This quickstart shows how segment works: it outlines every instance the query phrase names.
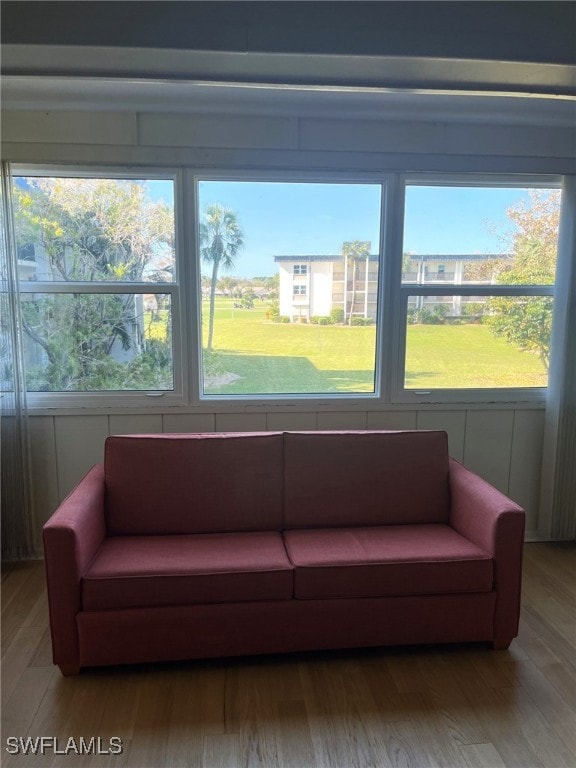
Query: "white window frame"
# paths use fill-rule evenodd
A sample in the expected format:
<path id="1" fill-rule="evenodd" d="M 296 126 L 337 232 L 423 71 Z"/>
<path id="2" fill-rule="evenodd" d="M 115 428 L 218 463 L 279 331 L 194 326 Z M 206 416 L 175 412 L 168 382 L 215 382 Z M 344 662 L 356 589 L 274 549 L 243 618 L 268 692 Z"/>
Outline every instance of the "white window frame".
<path id="1" fill-rule="evenodd" d="M 520 188 L 562 188 L 562 177 L 557 175 L 483 174 L 461 172 L 456 174 L 334 171 L 319 172 L 227 169 L 215 171 L 191 167 L 77 166 L 34 163 L 13 165 L 12 176 L 51 176 L 132 179 L 166 179 L 174 182 L 176 260 L 175 281 L 171 283 L 32 283 L 20 282 L 20 293 L 163 293 L 171 296 L 174 390 L 166 392 L 124 391 L 28 393 L 28 405 L 35 410 L 124 409 L 165 410 L 175 405 L 212 411 L 250 407 L 294 406 L 315 408 L 324 406 L 368 409 L 395 404 L 416 406 L 443 403 L 459 406 L 513 403 L 539 404 L 545 402 L 547 388 L 457 389 L 413 390 L 404 388 L 408 297 L 413 295 L 528 296 L 554 295 L 554 286 L 542 286 L 432 285 L 402 284 L 402 265 L 405 189 L 407 184 L 435 186 L 516 186 Z M 215 181 L 341 184 L 376 184 L 381 186 L 378 292 L 378 305 L 376 321 L 375 392 L 362 393 L 218 395 L 203 395 L 200 285 L 201 267 L 198 223 L 199 181 Z"/>
<path id="2" fill-rule="evenodd" d="M 445 403 L 449 404 L 502 403 L 543 403 L 546 399 L 547 387 L 467 388 L 431 388 L 409 389 L 405 387 L 407 324 L 407 313 L 408 301 L 411 296 L 475 296 L 489 297 L 500 296 L 522 297 L 539 296 L 554 296 L 554 285 L 491 285 L 471 283 L 452 285 L 402 283 L 401 264 L 403 245 L 405 194 L 407 186 L 472 187 L 484 187 L 489 188 L 504 187 L 562 189 L 562 177 L 547 175 L 532 175 L 472 174 L 462 173 L 458 174 L 402 174 L 399 179 L 401 194 L 399 201 L 401 215 L 396 217 L 394 224 L 399 230 L 397 241 L 401 247 L 393 261 L 400 263 L 399 272 L 395 277 L 397 289 L 393 298 L 394 310 L 397 320 L 395 324 L 392 344 L 395 357 L 394 372 L 392 380 L 391 402 L 404 404 Z"/>
<path id="3" fill-rule="evenodd" d="M 187 185 L 190 197 L 195 200 L 194 215 L 186 222 L 194 228 L 190 238 L 194 241 L 195 263 L 195 277 L 190 283 L 191 293 L 189 299 L 192 306 L 197 308 L 194 314 L 194 340 L 191 347 L 192 377 L 191 388 L 195 404 L 226 407 L 243 405 L 284 406 L 308 404 L 313 406 L 332 405 L 339 402 L 353 409 L 356 405 L 366 407 L 367 401 L 382 402 L 381 388 L 383 359 L 382 350 L 384 335 L 382 331 L 384 270 L 385 263 L 386 215 L 390 197 L 388 189 L 394 178 L 394 174 L 383 172 L 309 171 L 240 171 L 236 169 L 213 171 L 189 168 Z M 201 214 L 199 207 L 199 185 L 201 181 L 238 182 L 303 183 L 365 185 L 372 184 L 381 186 L 379 253 L 381 257 L 381 268 L 379 272 L 378 303 L 375 350 L 374 391 L 365 393 L 332 393 L 272 394 L 220 395 L 203 393 L 203 378 L 201 308 L 198 298 L 201 278 L 201 266 L 198 222 Z"/>
<path id="4" fill-rule="evenodd" d="M 175 262 L 174 281 L 165 283 L 145 282 L 111 282 L 19 281 L 19 294 L 43 294 L 62 295 L 78 293 L 102 295 L 125 294 L 166 294 L 170 296 L 172 333 L 173 388 L 165 391 L 143 390 L 102 390 L 90 392 L 27 392 L 27 400 L 29 408 L 84 408 L 158 406 L 181 405 L 188 402 L 187 378 L 185 372 L 187 365 L 187 348 L 183 337 L 186 309 L 182 300 L 181 287 L 186 278 L 181 255 L 183 240 L 182 224 L 184 217 L 182 172 L 173 168 L 144 167 L 140 168 L 48 165 L 50 164 L 12 165 L 12 177 L 108 178 L 122 180 L 165 180 L 173 182 L 174 194 L 175 241 Z"/>

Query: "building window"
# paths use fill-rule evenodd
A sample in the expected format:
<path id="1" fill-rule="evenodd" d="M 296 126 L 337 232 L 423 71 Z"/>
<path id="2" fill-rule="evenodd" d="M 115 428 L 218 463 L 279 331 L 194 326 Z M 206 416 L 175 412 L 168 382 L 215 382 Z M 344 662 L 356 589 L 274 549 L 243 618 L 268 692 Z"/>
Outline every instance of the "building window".
<path id="1" fill-rule="evenodd" d="M 201 326 L 202 331 L 201 396 L 205 398 L 329 394 L 337 396 L 376 394 L 376 301 L 367 302 L 360 264 L 369 255 L 375 265 L 379 263 L 382 187 L 380 183 L 336 183 L 219 179 L 198 179 L 197 188 L 202 297 Z M 345 301 L 335 302 L 333 272 L 337 266 L 348 284 Z"/>
<path id="2" fill-rule="evenodd" d="M 22 334 L 28 390 L 32 393 L 92 393 L 133 392 L 175 393 L 175 368 L 174 312 L 179 300 L 175 250 L 174 179 L 131 178 L 84 176 L 24 175 L 14 177 L 13 200 L 18 252 L 18 266 L 21 295 Z"/>
<path id="3" fill-rule="evenodd" d="M 405 200 L 404 251 L 411 255 L 404 259 L 401 293 L 405 317 L 403 345 L 405 349 L 405 361 L 399 389 L 425 396 L 440 390 L 525 390 L 547 387 L 557 249 L 560 197 L 560 190 L 549 188 L 498 186 L 473 186 L 407 183 Z"/>

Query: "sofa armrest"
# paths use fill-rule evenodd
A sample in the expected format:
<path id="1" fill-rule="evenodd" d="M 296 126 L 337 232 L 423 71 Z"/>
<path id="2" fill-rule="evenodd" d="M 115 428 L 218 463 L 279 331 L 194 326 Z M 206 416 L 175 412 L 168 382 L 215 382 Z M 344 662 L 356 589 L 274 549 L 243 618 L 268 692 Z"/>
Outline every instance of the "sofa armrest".
<path id="1" fill-rule="evenodd" d="M 462 535 L 482 548 L 492 556 L 494 563 L 494 588 L 496 592 L 496 603 L 494 627 L 494 646 L 505 649 L 517 634 L 519 621 L 525 515 L 522 508 L 487 482 L 451 458 L 449 476 L 451 500 L 450 525 Z"/>
<path id="2" fill-rule="evenodd" d="M 44 526 L 43 535 L 54 662 L 67 670 L 77 670 L 79 666 L 79 649 L 76 617 L 81 608 L 81 579 L 105 536 L 104 493 L 104 470 L 102 465 L 95 465 L 62 503 Z"/>

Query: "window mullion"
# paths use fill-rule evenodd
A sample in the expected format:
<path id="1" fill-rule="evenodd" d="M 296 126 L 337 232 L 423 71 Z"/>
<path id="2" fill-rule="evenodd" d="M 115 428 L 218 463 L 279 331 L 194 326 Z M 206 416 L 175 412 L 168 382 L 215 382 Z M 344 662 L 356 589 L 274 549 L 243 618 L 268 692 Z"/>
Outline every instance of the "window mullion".
<path id="1" fill-rule="evenodd" d="M 20 293 L 51 293 L 74 294 L 84 293 L 97 294 L 126 294 L 130 293 L 139 294 L 165 293 L 174 294 L 178 291 L 178 285 L 174 283 L 127 282 L 123 283 L 119 282 L 101 283 L 92 282 L 52 281 L 21 281 L 19 287 Z"/>
<path id="2" fill-rule="evenodd" d="M 488 285 L 468 284 L 464 285 L 460 284 L 431 284 L 425 285 L 405 284 L 401 286 L 402 296 L 524 296 L 554 296 L 554 285 L 512 285 L 496 284 Z"/>
<path id="3" fill-rule="evenodd" d="M 401 279 L 402 242 L 404 201 L 403 196 L 403 185 L 399 175 L 388 177 L 382 204 L 382 226 L 380 252 L 381 258 L 380 294 L 381 298 L 378 316 L 378 328 L 379 338 L 377 347 L 380 359 L 380 397 L 385 402 L 390 402 L 399 374 L 399 349 L 402 337 L 401 312 L 402 297 L 398 289 Z"/>

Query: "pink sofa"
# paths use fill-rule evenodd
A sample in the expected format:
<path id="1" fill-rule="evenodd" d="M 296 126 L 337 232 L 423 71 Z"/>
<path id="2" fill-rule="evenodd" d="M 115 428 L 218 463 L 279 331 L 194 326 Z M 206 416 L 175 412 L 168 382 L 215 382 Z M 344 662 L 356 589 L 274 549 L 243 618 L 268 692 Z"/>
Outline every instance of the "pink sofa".
<path id="1" fill-rule="evenodd" d="M 268 433 L 112 436 L 106 442 L 104 464 L 93 467 L 44 526 L 44 541 L 54 661 L 66 675 L 87 666 L 379 645 L 489 641 L 498 649 L 506 649 L 518 630 L 524 514 L 520 507 L 448 456 L 446 433 L 429 431 Z"/>

